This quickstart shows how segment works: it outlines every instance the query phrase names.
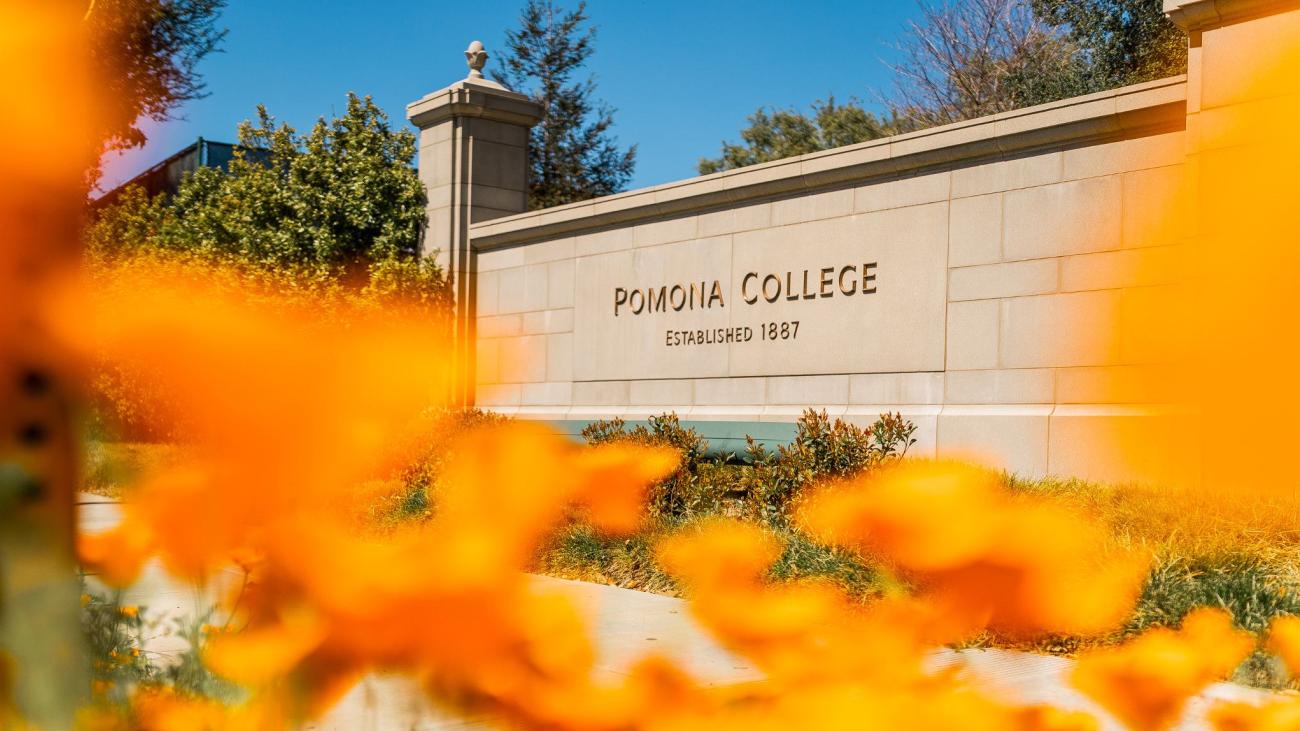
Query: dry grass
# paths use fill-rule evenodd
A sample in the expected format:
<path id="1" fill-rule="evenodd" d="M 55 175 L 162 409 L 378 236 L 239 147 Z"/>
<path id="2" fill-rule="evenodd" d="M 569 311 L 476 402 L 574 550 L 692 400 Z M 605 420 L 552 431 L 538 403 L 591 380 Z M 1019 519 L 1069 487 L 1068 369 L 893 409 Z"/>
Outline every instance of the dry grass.
<path id="1" fill-rule="evenodd" d="M 83 451 L 83 476 L 82 491 L 113 498 L 121 498 L 142 475 L 176 462 L 181 454 L 181 446 L 165 443 L 137 443 L 93 441 L 86 441 Z"/>
<path id="2" fill-rule="evenodd" d="M 1109 527 L 1116 546 L 1148 549 L 1159 557 L 1193 557 L 1223 555 L 1247 555 L 1274 565 L 1290 567 L 1300 563 L 1300 495 L 1264 490 L 1228 494 L 1196 489 L 1184 489 L 1132 484 L 1100 484 L 1079 480 L 1057 479 L 1027 480 L 1008 476 L 1005 481 L 1012 492 L 1041 497 L 1064 504 Z"/>
<path id="3" fill-rule="evenodd" d="M 1115 642 L 1157 626 L 1177 626 L 1190 610 L 1207 605 L 1229 610 L 1238 626 L 1262 635 L 1274 617 L 1300 613 L 1300 496 L 1271 489 L 1229 492 L 1124 484 L 1111 485 L 1060 479 L 1027 480 L 1007 476 L 1006 484 L 1014 493 L 1040 497 L 1065 505 L 1107 526 L 1114 547 L 1150 550 L 1154 562 L 1132 615 L 1120 630 L 1103 638 L 1048 637 L 1029 644 L 1026 649 L 1070 654 L 1096 645 Z M 1252 685 L 1277 688 L 1294 686 L 1275 657 L 1257 651 L 1235 673 L 1233 680 Z M 997 638 L 981 637 L 973 644 L 1001 644 Z"/>

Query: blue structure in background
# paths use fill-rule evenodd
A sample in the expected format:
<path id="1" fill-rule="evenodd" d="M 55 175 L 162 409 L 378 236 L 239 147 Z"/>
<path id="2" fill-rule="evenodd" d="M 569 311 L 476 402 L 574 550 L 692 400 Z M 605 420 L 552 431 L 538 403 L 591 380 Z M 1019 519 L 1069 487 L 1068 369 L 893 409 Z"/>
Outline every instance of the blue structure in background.
<path id="1" fill-rule="evenodd" d="M 197 141 L 149 168 L 131 179 L 107 192 L 92 203 L 92 208 L 97 209 L 114 204 L 126 188 L 136 186 L 143 188 L 150 198 L 160 194 L 172 195 L 177 191 L 186 174 L 203 167 L 211 167 L 227 170 L 235 152 L 236 145 L 208 140 L 200 137 Z M 264 154 L 263 150 L 252 150 L 251 155 L 259 160 Z"/>
<path id="2" fill-rule="evenodd" d="M 748 436 L 769 449 L 787 445 L 794 441 L 797 429 L 796 424 L 788 422 L 728 421 L 699 421 L 682 419 L 681 427 L 693 429 L 709 443 L 706 454 L 717 457 L 742 456 L 746 449 Z M 548 424 L 575 441 L 582 441 L 581 431 L 592 422 L 588 420 L 547 420 Z M 626 426 L 629 430 L 637 426 L 649 426 L 648 420 L 626 420 Z"/>

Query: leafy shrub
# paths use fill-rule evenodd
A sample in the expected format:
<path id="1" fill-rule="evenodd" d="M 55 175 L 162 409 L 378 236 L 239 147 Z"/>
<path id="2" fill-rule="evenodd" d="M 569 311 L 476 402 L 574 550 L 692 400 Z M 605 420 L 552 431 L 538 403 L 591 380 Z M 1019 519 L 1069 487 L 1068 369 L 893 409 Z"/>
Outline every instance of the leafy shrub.
<path id="1" fill-rule="evenodd" d="M 239 144 L 227 170 L 204 167 L 187 174 L 174 196 L 150 196 L 138 187 L 127 188 L 112 204 L 99 209 L 85 232 L 88 272 L 106 281 L 162 271 L 210 290 L 230 292 L 269 306 L 294 306 L 324 320 L 344 320 L 349 313 L 386 312 L 394 308 L 422 313 L 435 328 L 447 328 L 451 297 L 446 274 L 421 248 L 426 216 L 426 192 L 410 162 L 416 151 L 416 137 L 408 130 L 392 129 L 385 114 L 370 99 L 349 95 L 345 114 L 332 120 L 321 119 L 305 135 L 277 122 L 260 106 L 257 120 L 240 125 Z M 103 365 L 92 376 L 97 409 L 121 438 L 137 441 L 173 440 L 178 434 L 163 426 L 168 405 L 162 395 L 142 388 L 141 374 Z"/>
<path id="2" fill-rule="evenodd" d="M 584 523 L 576 521 L 557 534 L 539 556 L 537 570 L 544 574 L 577 580 L 592 581 L 633 589 L 676 596 L 680 594 L 680 585 L 656 562 L 655 547 L 661 539 L 678 532 L 694 530 L 700 522 L 688 520 L 674 523 L 659 522 L 648 531 L 626 538 L 613 538 L 603 535 Z M 870 565 L 854 553 L 817 544 L 797 531 L 781 530 L 776 533 L 783 546 L 782 554 L 769 570 L 768 577 L 772 582 L 827 581 L 839 587 L 856 600 L 863 601 L 904 590 L 891 576 Z"/>
<path id="3" fill-rule="evenodd" d="M 915 425 L 896 414 L 882 414 L 876 422 L 864 429 L 809 408 L 798 420 L 794 442 L 769 450 L 749 436 L 744 464 L 732 464 L 729 457 L 708 455 L 708 443 L 694 429 L 682 427 L 676 414 L 653 415 L 647 424 L 628 428 L 623 419 L 593 421 L 581 433 L 587 442 L 594 444 L 623 440 L 677 449 L 683 455 L 679 470 L 652 490 L 651 515 L 676 519 L 731 511 L 766 523 L 785 524 L 792 501 L 804 490 L 819 481 L 848 477 L 892 459 L 901 458 L 914 442 Z"/>
<path id="4" fill-rule="evenodd" d="M 187 175 L 174 196 L 151 198 L 139 189 L 127 190 L 115 204 L 102 210 L 87 231 L 86 246 L 92 265 L 103 266 L 141 255 L 176 255 L 241 271 L 242 285 L 272 283 L 275 288 L 316 296 L 338 287 L 384 296 L 399 294 L 439 309 L 450 302 L 444 274 L 420 249 L 427 204 L 424 187 L 409 163 L 416 151 L 416 137 L 408 130 L 390 128 L 387 116 L 369 99 L 349 94 L 345 114 L 332 120 L 320 119 L 309 133 L 301 134 L 278 122 L 259 105 L 257 120 L 240 124 L 238 146 L 227 170 L 203 167 Z"/>
<path id="5" fill-rule="evenodd" d="M 752 499 L 752 504 L 767 522 L 785 522 L 798 497 L 812 484 L 829 479 L 845 478 L 903 456 L 915 442 L 915 425 L 896 414 L 883 413 L 876 422 L 864 429 L 838 419 L 830 420 L 826 413 L 808 409 L 797 422 L 795 440 L 772 451 L 747 436 L 747 460 L 754 468 L 746 477 L 744 490 Z"/>
<path id="6" fill-rule="evenodd" d="M 801 489 L 823 479 L 845 477 L 902 455 L 913 442 L 914 427 L 897 415 L 886 415 L 866 430 L 831 419 L 811 410 L 800 419 L 794 444 L 764 454 L 763 465 L 740 462 L 730 455 L 710 455 L 708 442 L 694 429 L 684 426 L 674 413 L 653 416 L 643 424 L 630 425 L 622 419 L 592 421 L 581 432 L 590 445 L 623 442 L 670 447 L 683 455 L 677 471 L 651 489 L 645 530 L 628 538 L 610 538 L 588 525 L 577 511 L 538 554 L 535 570 L 545 574 L 673 595 L 679 593 L 675 581 L 657 565 L 653 546 L 662 538 L 679 530 L 690 530 L 697 519 L 724 514 L 762 521 L 769 512 L 755 508 L 753 496 L 768 493 L 755 489 L 755 484 L 781 470 L 802 475 Z M 431 439 L 399 475 L 400 489 L 387 491 L 369 505 L 370 524 L 383 530 L 405 521 L 425 518 L 436 508 L 437 481 L 458 434 L 510 418 L 488 412 L 468 410 L 434 415 Z M 819 544 L 782 522 L 774 527 L 785 549 L 769 573 L 772 581 L 828 580 L 860 600 L 905 589 L 892 577 L 851 552 Z"/>
<path id="7" fill-rule="evenodd" d="M 451 410 L 432 414 L 426 441 L 417 446 L 413 456 L 396 477 L 402 487 L 396 494 L 388 495 L 377 505 L 372 507 L 372 515 L 380 517 L 381 521 L 390 521 L 430 514 L 436 506 L 436 487 L 438 478 L 450 456 L 450 449 L 458 436 L 472 430 L 505 422 L 509 417 L 475 408 Z"/>
<path id="8" fill-rule="evenodd" d="M 683 427 L 675 414 L 668 413 L 649 417 L 648 424 L 637 425 L 629 430 L 624 419 L 600 420 L 588 424 L 580 433 L 589 444 L 622 442 L 669 447 L 681 453 L 681 461 L 677 470 L 666 479 L 652 487 L 648 502 L 650 515 L 657 518 L 681 519 L 689 516 L 716 513 L 722 502 L 716 486 L 726 481 L 718 479 L 722 468 L 718 460 L 707 456 L 708 442 L 692 428 Z"/>

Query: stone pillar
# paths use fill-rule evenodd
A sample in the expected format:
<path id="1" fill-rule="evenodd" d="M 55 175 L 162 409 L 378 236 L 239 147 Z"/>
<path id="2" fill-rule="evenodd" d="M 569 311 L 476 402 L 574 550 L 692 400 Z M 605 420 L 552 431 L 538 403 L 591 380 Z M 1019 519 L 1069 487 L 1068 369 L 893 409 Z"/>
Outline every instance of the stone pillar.
<path id="1" fill-rule="evenodd" d="M 428 195 L 428 214 L 424 245 L 425 254 L 435 253 L 438 262 L 448 274 L 454 299 L 454 353 L 464 389 L 454 399 L 467 407 L 474 404 L 475 283 L 476 259 L 468 238 L 470 224 L 527 211 L 528 147 L 529 129 L 542 118 L 541 105 L 484 77 L 482 71 L 488 57 L 480 41 L 474 41 L 465 53 L 470 70 L 468 77 L 408 105 L 407 118 L 420 129 L 418 170 Z"/>
<path id="2" fill-rule="evenodd" d="M 1199 236 L 1216 236 L 1214 228 L 1255 221 L 1267 211 L 1239 208 L 1230 215 L 1217 207 L 1224 189 L 1216 184 L 1228 164 L 1241 164 L 1244 149 L 1252 148 L 1263 154 L 1242 184 L 1259 187 L 1251 198 L 1263 202 L 1270 185 L 1258 177 L 1267 171 L 1279 174 L 1279 180 L 1289 180 L 1294 170 L 1269 170 L 1297 153 L 1295 125 L 1300 103 L 1300 14 L 1300 0 L 1164 0 L 1164 12 L 1188 34 L 1187 103 L 1187 176 L 1191 205 L 1188 217 Z M 1244 236 L 1240 228 L 1232 236 Z"/>
<path id="3" fill-rule="evenodd" d="M 1269 80 L 1269 62 L 1283 49 L 1300 41 L 1300 0 L 1164 0 L 1164 10 L 1168 17 L 1187 32 L 1189 38 L 1188 97 L 1189 133 L 1198 133 L 1196 115 L 1277 95 L 1294 93 L 1297 86 L 1291 76 Z M 1261 75 L 1266 77 L 1247 81 L 1239 77 L 1243 74 Z"/>

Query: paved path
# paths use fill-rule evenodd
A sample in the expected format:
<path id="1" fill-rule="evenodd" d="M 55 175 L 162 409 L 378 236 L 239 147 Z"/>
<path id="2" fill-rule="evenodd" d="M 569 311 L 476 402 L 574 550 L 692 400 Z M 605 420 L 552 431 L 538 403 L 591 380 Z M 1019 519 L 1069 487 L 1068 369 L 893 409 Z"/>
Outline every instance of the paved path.
<path id="1" fill-rule="evenodd" d="M 688 607 L 679 599 L 615 587 L 536 576 L 538 583 L 569 595 L 588 618 L 598 648 L 598 672 L 607 677 L 622 675 L 636 658 L 652 651 L 668 656 L 708 683 L 722 684 L 762 677 L 755 669 L 718 646 L 690 617 Z M 1084 710 L 1102 717 L 1105 730 L 1122 728 L 1066 683 L 1071 659 L 997 649 L 952 651 L 936 650 L 928 659 L 934 669 L 957 666 L 961 677 L 1007 702 L 1052 704 L 1058 708 Z M 305 727 L 314 731 L 390 731 L 494 728 L 487 718 L 464 719 L 441 713 L 430 705 L 415 686 L 404 678 L 375 675 L 365 679 L 326 717 Z M 156 564 L 149 566 L 139 582 L 124 593 L 124 601 L 147 606 L 149 616 L 166 620 L 185 618 L 212 605 L 213 595 L 171 582 Z M 1205 729 L 1204 714 L 1214 700 L 1258 701 L 1269 697 L 1267 693 L 1220 682 L 1192 701 L 1180 729 Z M 105 499 L 85 495 L 80 510 L 82 527 L 91 531 L 105 529 L 118 521 L 117 505 Z M 160 632 L 147 639 L 145 649 L 165 657 L 185 648 L 183 642 Z M 233 573 L 220 581 L 239 581 Z"/>

